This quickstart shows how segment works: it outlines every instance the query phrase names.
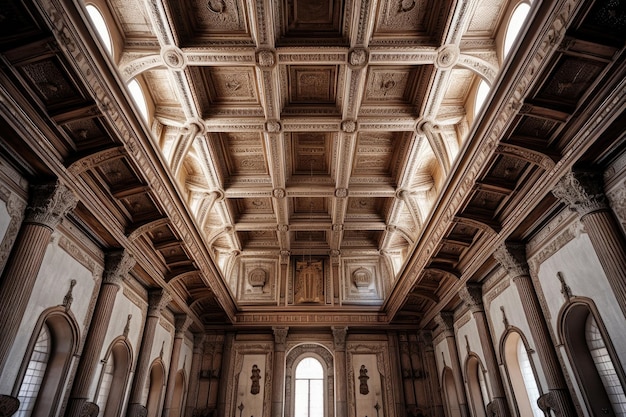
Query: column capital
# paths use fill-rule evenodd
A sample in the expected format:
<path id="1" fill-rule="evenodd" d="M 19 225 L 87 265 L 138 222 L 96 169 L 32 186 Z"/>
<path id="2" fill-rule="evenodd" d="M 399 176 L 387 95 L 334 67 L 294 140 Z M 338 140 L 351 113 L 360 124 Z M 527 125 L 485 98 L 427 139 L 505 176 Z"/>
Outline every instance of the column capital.
<path id="1" fill-rule="evenodd" d="M 472 312 L 484 311 L 484 308 L 482 298 L 482 285 L 479 283 L 466 283 L 464 287 L 461 288 L 458 294 L 464 303 L 469 307 Z"/>
<path id="2" fill-rule="evenodd" d="M 175 316 L 175 338 L 183 338 L 185 333 L 190 325 L 193 323 L 193 319 L 186 314 L 180 314 Z"/>
<path id="3" fill-rule="evenodd" d="M 289 329 L 289 327 L 285 327 L 273 326 L 272 329 L 274 335 L 274 339 L 275 345 L 278 349 L 276 350 L 284 350 L 287 337 Z"/>
<path id="4" fill-rule="evenodd" d="M 525 276 L 530 275 L 529 267 L 526 256 L 525 244 L 514 242 L 504 242 L 494 251 L 493 256 L 506 271 L 510 278 L 515 278 L 521 276 Z"/>
<path id="5" fill-rule="evenodd" d="M 105 269 L 103 275 L 103 283 L 113 284 L 119 286 L 126 278 L 129 272 L 134 266 L 136 262 L 133 256 L 126 249 L 117 251 L 110 252 L 105 255 Z"/>
<path id="6" fill-rule="evenodd" d="M 580 218 L 586 215 L 598 211 L 610 208 L 605 194 L 602 175 L 601 171 L 588 171 L 571 171 L 564 175 L 555 186 L 552 192 L 555 196 L 569 205 L 572 210 L 576 211 Z"/>
<path id="7" fill-rule="evenodd" d="M 30 201 L 26 209 L 26 215 L 25 222 L 39 224 L 54 229 L 60 223 L 64 216 L 76 206 L 78 200 L 72 191 L 65 185 L 59 181 L 52 183 L 35 185 L 31 185 L 30 190 Z"/>
<path id="8" fill-rule="evenodd" d="M 206 336 L 204 333 L 194 333 L 193 336 L 194 341 L 193 346 L 193 353 L 196 354 L 202 354 L 204 349 L 204 343 Z"/>
<path id="9" fill-rule="evenodd" d="M 335 350 L 341 350 L 339 351 L 345 350 L 345 343 L 348 327 L 346 326 L 341 327 L 337 327 L 333 326 L 331 328 L 333 335 L 334 346 Z"/>
<path id="10" fill-rule="evenodd" d="M 446 336 L 450 336 L 454 334 L 454 321 L 453 312 L 449 311 L 440 311 L 433 319 L 435 322 L 442 330 L 446 335 Z"/>
<path id="11" fill-rule="evenodd" d="M 152 316 L 159 317 L 162 311 L 172 299 L 171 295 L 166 291 L 162 289 L 157 289 L 155 290 L 151 290 L 148 295 L 148 316 Z"/>

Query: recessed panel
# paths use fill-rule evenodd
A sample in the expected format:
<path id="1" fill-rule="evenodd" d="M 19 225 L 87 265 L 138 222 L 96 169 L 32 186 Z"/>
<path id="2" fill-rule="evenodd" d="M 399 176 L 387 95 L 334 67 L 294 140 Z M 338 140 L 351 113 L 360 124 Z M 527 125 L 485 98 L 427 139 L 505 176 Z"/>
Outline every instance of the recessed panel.
<path id="1" fill-rule="evenodd" d="M 255 73 L 253 68 L 243 67 L 212 67 L 202 69 L 205 78 L 208 86 L 209 94 L 211 103 L 224 104 L 236 104 L 259 105 L 257 90 L 257 86 Z"/>
<path id="2" fill-rule="evenodd" d="M 231 176 L 248 175 L 268 175 L 268 169 L 265 154 L 265 149 L 261 134 L 257 133 L 221 133 L 219 136 L 224 156 L 227 171 Z"/>
<path id="3" fill-rule="evenodd" d="M 322 104 L 334 104 L 336 97 L 337 73 L 337 66 L 290 66 L 288 71 L 289 75 L 289 101 L 291 105 Z"/>
<path id="4" fill-rule="evenodd" d="M 368 71 L 363 105 L 386 104 L 409 104 L 412 99 L 418 70 L 414 67 L 386 67 L 371 67 Z"/>

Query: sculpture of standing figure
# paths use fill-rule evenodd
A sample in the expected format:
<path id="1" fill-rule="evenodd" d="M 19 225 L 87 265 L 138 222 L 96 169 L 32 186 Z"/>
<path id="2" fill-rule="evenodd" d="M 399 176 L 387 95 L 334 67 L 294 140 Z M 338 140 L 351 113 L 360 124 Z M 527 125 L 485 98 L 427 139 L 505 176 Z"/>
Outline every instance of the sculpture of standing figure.
<path id="1" fill-rule="evenodd" d="M 360 370 L 359 381 L 360 379 L 360 393 L 363 395 L 367 395 L 369 392 L 367 381 L 370 378 L 367 374 L 368 370 L 365 367 L 365 365 L 361 365 Z"/>
<path id="2" fill-rule="evenodd" d="M 256 364 L 254 364 L 252 368 L 252 374 L 250 378 L 252 381 L 251 390 L 251 394 L 255 395 L 259 393 L 260 391 L 260 384 L 259 382 L 261 378 L 260 374 L 260 370 Z"/>

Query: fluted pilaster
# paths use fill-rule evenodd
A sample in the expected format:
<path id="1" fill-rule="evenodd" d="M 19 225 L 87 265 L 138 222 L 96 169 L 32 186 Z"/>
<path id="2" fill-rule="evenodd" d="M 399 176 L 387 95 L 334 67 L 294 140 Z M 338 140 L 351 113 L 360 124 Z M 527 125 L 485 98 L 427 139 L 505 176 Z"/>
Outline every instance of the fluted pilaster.
<path id="1" fill-rule="evenodd" d="M 163 404 L 163 412 L 162 417 L 169 417 L 172 407 L 172 403 L 174 391 L 176 376 L 179 366 L 178 367 L 180 352 L 185 333 L 187 329 L 192 323 L 192 318 L 184 314 L 175 316 L 175 333 L 170 360 L 164 403 Z"/>
<path id="2" fill-rule="evenodd" d="M 105 262 L 105 268 L 102 285 L 99 292 L 91 322 L 86 338 L 76 374 L 66 412 L 67 417 L 80 417 L 83 413 L 83 409 L 89 397 L 89 387 L 94 379 L 100 355 L 114 306 L 116 295 L 122 282 L 135 263 L 134 258 L 126 251 L 116 251 L 106 255 Z"/>
<path id="3" fill-rule="evenodd" d="M 551 339 L 548 327 L 541 309 L 540 303 L 534 288 L 529 272 L 525 250 L 525 245 L 516 243 L 508 242 L 501 245 L 494 253 L 494 257 L 504 268 L 516 286 L 531 333 L 536 346 L 536 350 L 547 382 L 548 391 L 564 392 L 566 396 L 558 405 L 563 408 L 554 411 L 560 416 L 576 416 L 577 414 L 568 391 L 564 375 Z"/>
<path id="4" fill-rule="evenodd" d="M 171 300 L 170 294 L 162 290 L 154 290 L 149 293 L 149 301 L 148 312 L 144 328 L 136 366 L 135 370 L 135 374 L 132 385 L 127 413 L 127 417 L 141 417 L 145 412 L 145 406 L 142 402 L 142 395 L 147 379 L 151 353 L 155 334 L 156 327 L 159 321 L 162 311 Z"/>
<path id="5" fill-rule="evenodd" d="M 67 213 L 75 207 L 77 200 L 72 191 L 60 182 L 51 184 L 31 186 L 31 201 L 26 210 L 26 217 L 21 227 L 1 278 L 0 285 L 0 336 L 0 374 L 6 363 L 9 352 L 17 334 L 29 300 L 51 236 L 53 231 Z"/>
<path id="6" fill-rule="evenodd" d="M 337 390 L 336 407 L 337 413 L 336 417 L 347 417 L 347 391 L 346 368 L 346 352 L 345 354 L 346 345 L 347 327 L 332 327 L 335 356 L 335 365 L 336 371 L 335 378 Z"/>
<path id="7" fill-rule="evenodd" d="M 604 193 L 602 174 L 596 171 L 576 171 L 567 173 L 554 188 L 553 194 L 568 204 L 572 210 L 576 211 L 586 230 L 624 316 L 626 316 L 626 239 L 622 233 L 618 222 L 610 209 L 607 198 Z"/>
<path id="8" fill-rule="evenodd" d="M 463 376 L 461 371 L 461 367 L 458 355 L 456 340 L 453 323 L 454 323 L 453 313 L 449 311 L 441 311 L 435 316 L 434 321 L 444 333 L 446 339 L 446 343 L 451 362 L 450 367 L 454 378 L 455 388 L 459 402 L 459 410 L 462 417 L 466 417 L 470 416 L 467 400 L 463 383 Z"/>
<path id="9" fill-rule="evenodd" d="M 491 408 L 497 417 L 509 417 L 511 414 L 506 402 L 504 387 L 499 369 L 491 336 L 483 305 L 481 285 L 476 283 L 468 283 L 460 290 L 459 295 L 471 311 L 476 324 L 487 370 L 491 384 L 493 396 Z"/>
<path id="10" fill-rule="evenodd" d="M 274 335 L 274 355 L 272 389 L 272 417 L 282 417 L 283 413 L 284 377 L 285 379 L 285 346 L 289 327 L 272 327 Z"/>

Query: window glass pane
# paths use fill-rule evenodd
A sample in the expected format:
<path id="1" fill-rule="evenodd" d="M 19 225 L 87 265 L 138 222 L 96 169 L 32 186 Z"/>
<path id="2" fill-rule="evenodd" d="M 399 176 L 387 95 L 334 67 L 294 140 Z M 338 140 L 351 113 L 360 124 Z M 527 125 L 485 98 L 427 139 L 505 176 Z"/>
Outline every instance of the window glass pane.
<path id="1" fill-rule="evenodd" d="M 148 111 L 146 102 L 144 94 L 141 87 L 137 81 L 134 79 L 128 83 L 128 88 L 135 103 L 142 117 L 147 121 L 148 115 Z"/>
<path id="2" fill-rule="evenodd" d="M 110 56 L 112 52 L 112 44 L 111 39 L 108 28 L 104 19 L 101 13 L 95 6 L 91 5 L 87 5 L 86 9 L 93 24 L 101 40 L 103 45 L 106 49 Z"/>
<path id="3" fill-rule="evenodd" d="M 522 339 L 520 337 L 517 344 L 517 356 L 523 381 L 527 392 L 533 414 L 536 417 L 543 417 L 544 415 L 537 403 L 539 396 L 539 391 L 528 355 Z"/>
<path id="4" fill-rule="evenodd" d="M 45 323 L 41 329 L 40 333 L 33 349 L 24 378 L 20 387 L 18 398 L 20 402 L 20 407 L 14 416 L 21 417 L 29 417 L 33 410 L 45 373 L 50 352 L 50 336 L 48 328 Z"/>
<path id="5" fill-rule="evenodd" d="M 104 366 L 102 379 L 98 396 L 97 404 L 99 407 L 99 412 L 98 416 L 103 416 L 105 410 L 108 397 L 110 392 L 111 386 L 113 380 L 114 362 L 114 358 L 113 354 L 110 354 L 108 360 Z"/>
<path id="6" fill-rule="evenodd" d="M 517 38 L 527 16 L 530 9 L 530 4 L 523 3 L 518 5 L 512 15 L 508 25 L 504 43 L 503 51 L 506 58 L 513 44 Z"/>
<path id="7" fill-rule="evenodd" d="M 481 80 L 477 90 L 475 101 L 474 112 L 474 117 L 480 112 L 490 91 L 489 85 L 483 80 Z"/>
<path id="8" fill-rule="evenodd" d="M 294 415 L 298 417 L 324 417 L 324 372 L 321 363 L 317 360 L 313 358 L 305 358 L 297 365 L 295 375 Z"/>
<path id="9" fill-rule="evenodd" d="M 310 380 L 310 412 L 309 417 L 323 417 L 323 380 Z"/>
<path id="10" fill-rule="evenodd" d="M 295 416 L 302 417 L 306 417 L 308 414 L 308 408 L 309 380 L 296 380 L 295 399 Z"/>
<path id="11" fill-rule="evenodd" d="M 601 333 L 593 316 L 590 313 L 587 318 L 585 329 L 586 342 L 595 365 L 612 405 L 616 416 L 626 416 L 626 396 L 617 375 L 615 368 L 605 344 Z"/>
<path id="12" fill-rule="evenodd" d="M 296 371 L 296 379 L 305 378 L 311 379 L 314 378 L 323 378 L 323 370 L 320 362 L 313 358 L 304 358 L 298 365 Z"/>

